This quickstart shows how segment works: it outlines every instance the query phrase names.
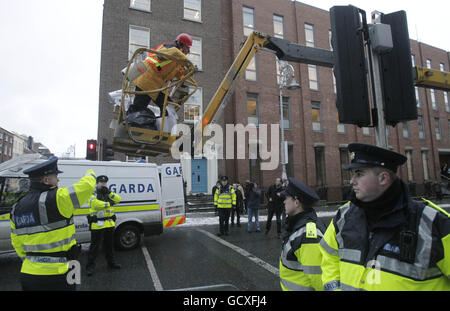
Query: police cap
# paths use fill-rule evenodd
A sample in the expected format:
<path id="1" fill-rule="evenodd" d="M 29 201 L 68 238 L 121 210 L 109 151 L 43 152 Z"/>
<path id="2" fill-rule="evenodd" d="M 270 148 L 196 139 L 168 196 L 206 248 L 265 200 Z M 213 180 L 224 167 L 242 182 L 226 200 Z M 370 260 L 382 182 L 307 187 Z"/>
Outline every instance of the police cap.
<path id="1" fill-rule="evenodd" d="M 44 162 L 29 168 L 23 171 L 24 174 L 29 175 L 30 178 L 47 176 L 47 175 L 64 173 L 63 172 L 58 170 L 57 163 L 58 159 L 56 156 L 52 156 L 48 160 Z"/>
<path id="2" fill-rule="evenodd" d="M 108 178 L 106 175 L 99 175 L 101 176 L 97 176 L 97 183 L 102 182 L 108 182 L 109 179 Z"/>
<path id="3" fill-rule="evenodd" d="M 289 182 L 288 186 L 287 187 L 281 194 L 283 196 L 289 196 L 293 197 L 297 199 L 302 203 L 304 204 L 311 205 L 316 202 L 320 200 L 319 196 L 315 193 L 316 192 L 306 185 L 298 181 L 293 178 L 288 178 Z"/>
<path id="4" fill-rule="evenodd" d="M 388 169 L 396 173 L 399 166 L 403 165 L 408 159 L 403 155 L 393 151 L 379 147 L 371 145 L 356 143 L 348 145 L 348 149 L 350 153 L 351 160 L 351 164 L 346 167 L 346 170 L 361 168 L 376 167 L 380 167 Z"/>
<path id="5" fill-rule="evenodd" d="M 228 176 L 221 176 L 220 179 L 222 181 L 228 181 Z"/>

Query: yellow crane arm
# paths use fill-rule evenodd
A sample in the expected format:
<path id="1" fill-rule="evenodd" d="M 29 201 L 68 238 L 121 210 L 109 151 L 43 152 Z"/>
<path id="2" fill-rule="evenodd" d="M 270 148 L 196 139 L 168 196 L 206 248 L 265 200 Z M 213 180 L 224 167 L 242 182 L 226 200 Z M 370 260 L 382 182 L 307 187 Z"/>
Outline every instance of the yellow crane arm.
<path id="1" fill-rule="evenodd" d="M 417 66 L 413 68 L 413 72 L 414 82 L 415 86 L 436 89 L 444 91 L 450 91 L 450 73 L 448 72 Z"/>

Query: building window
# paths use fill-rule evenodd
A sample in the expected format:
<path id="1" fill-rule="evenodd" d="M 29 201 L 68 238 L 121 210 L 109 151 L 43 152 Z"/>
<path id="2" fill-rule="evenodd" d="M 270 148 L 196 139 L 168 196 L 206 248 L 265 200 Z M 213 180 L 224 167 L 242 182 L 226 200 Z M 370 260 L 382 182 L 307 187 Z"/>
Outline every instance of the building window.
<path id="1" fill-rule="evenodd" d="M 200 38 L 195 38 L 193 37 L 192 47 L 190 48 L 190 52 L 187 56 L 187 57 L 193 64 L 197 66 L 198 70 L 202 70 L 202 39 Z"/>
<path id="2" fill-rule="evenodd" d="M 438 118 L 433 119 L 435 120 L 435 130 L 436 138 L 437 140 L 441 140 L 442 138 L 442 134 L 441 130 L 440 119 Z"/>
<path id="3" fill-rule="evenodd" d="M 314 148 L 315 156 L 316 176 L 316 186 L 322 186 L 326 185 L 326 175 L 325 154 L 325 148 L 323 147 L 316 147 Z"/>
<path id="4" fill-rule="evenodd" d="M 305 22 L 305 36 L 306 46 L 311 47 L 315 47 L 314 32 L 314 26 L 310 24 L 306 24 Z"/>
<path id="5" fill-rule="evenodd" d="M 409 126 L 407 122 L 403 122 L 403 137 L 405 138 L 409 138 Z"/>
<path id="6" fill-rule="evenodd" d="M 362 130 L 363 135 L 366 136 L 371 136 L 371 128 L 367 127 L 363 127 Z"/>
<path id="7" fill-rule="evenodd" d="M 184 0 L 184 18 L 190 20 L 194 21 L 201 22 L 201 0 Z"/>
<path id="8" fill-rule="evenodd" d="M 329 42 L 330 50 L 333 51 L 332 40 L 332 32 L 330 29 L 328 34 L 329 36 Z"/>
<path id="9" fill-rule="evenodd" d="M 446 112 L 450 112 L 450 107 L 448 97 L 448 93 L 444 91 L 443 93 L 444 101 Z"/>
<path id="10" fill-rule="evenodd" d="M 425 139 L 425 129 L 423 116 L 418 116 L 418 120 L 419 134 L 419 138 L 421 139 Z"/>
<path id="11" fill-rule="evenodd" d="M 257 128 L 259 125 L 259 114 L 258 99 L 258 95 L 256 94 L 249 94 L 251 93 L 247 94 L 247 103 L 248 121 L 248 125 L 252 124 L 256 126 Z"/>
<path id="12" fill-rule="evenodd" d="M 249 81 L 257 81 L 257 74 L 256 59 L 256 55 L 254 55 L 252 59 L 249 63 L 246 69 L 245 74 L 245 79 Z"/>
<path id="13" fill-rule="evenodd" d="M 255 30 L 254 17 L 254 9 L 252 8 L 247 7 L 243 7 L 243 28 L 244 36 L 248 36 Z"/>
<path id="14" fill-rule="evenodd" d="M 440 71 L 445 71 L 445 64 L 441 63 L 440 64 Z"/>
<path id="15" fill-rule="evenodd" d="M 339 118 L 339 114 L 338 112 L 336 113 L 337 119 L 336 117 L 337 121 L 337 132 L 341 134 L 345 134 L 346 133 L 346 129 L 345 124 L 340 123 Z"/>
<path id="16" fill-rule="evenodd" d="M 429 177 L 428 156 L 428 152 L 427 150 L 423 150 L 422 153 L 422 161 L 423 167 L 424 179 L 425 181 L 430 179 Z"/>
<path id="17" fill-rule="evenodd" d="M 284 129 L 290 129 L 290 101 L 288 97 L 283 97 L 283 123 Z"/>
<path id="18" fill-rule="evenodd" d="M 342 185 L 346 185 L 350 184 L 350 178 L 351 180 L 350 171 L 348 170 L 346 170 L 346 168 L 349 164 L 349 157 L 348 148 L 340 148 L 339 150 L 340 156 L 341 176 L 341 183 Z"/>
<path id="19" fill-rule="evenodd" d="M 151 11 L 151 1 L 149 0 L 130 0 L 130 8 L 142 11 L 149 12 Z"/>
<path id="20" fill-rule="evenodd" d="M 419 108 L 421 107 L 421 103 L 419 89 L 418 87 L 415 87 L 415 94 L 417 106 Z"/>
<path id="21" fill-rule="evenodd" d="M 432 69 L 432 64 L 431 60 L 427 59 L 426 62 L 426 66 L 428 69 Z"/>
<path id="22" fill-rule="evenodd" d="M 283 39 L 284 39 L 284 18 L 281 16 L 277 15 L 273 15 L 274 36 L 275 37 Z"/>
<path id="23" fill-rule="evenodd" d="M 187 123 L 193 123 L 200 120 L 202 116 L 202 109 L 203 105 L 202 96 L 202 88 L 198 88 L 196 92 L 185 102 L 184 107 L 184 121 Z M 189 92 L 193 92 L 193 88 L 190 88 Z"/>
<path id="24" fill-rule="evenodd" d="M 406 151 L 407 163 L 408 181 L 414 181 L 414 177 L 413 162 L 413 154 L 412 156 L 413 151 L 409 149 L 407 150 Z"/>
<path id="25" fill-rule="evenodd" d="M 435 91 L 434 89 L 430 89 L 430 94 L 432 106 L 433 111 L 434 110 L 438 110 L 437 104 L 436 100 Z"/>
<path id="26" fill-rule="evenodd" d="M 128 59 L 130 60 L 132 57 L 135 51 L 140 48 L 149 48 L 150 46 L 150 29 L 147 28 L 130 25 L 129 28 L 129 48 Z M 139 57 L 140 60 L 144 60 L 146 57 L 146 53 L 142 53 Z"/>
<path id="27" fill-rule="evenodd" d="M 317 66 L 315 65 L 308 65 L 309 81 L 309 85 L 311 90 L 319 90 L 318 76 L 317 71 Z"/>
<path id="28" fill-rule="evenodd" d="M 411 54 L 411 59 L 413 68 L 415 65 L 415 55 L 413 54 Z"/>
<path id="29" fill-rule="evenodd" d="M 320 102 L 312 102 L 312 125 L 313 131 L 317 132 L 321 132 L 322 130 L 321 123 L 321 119 Z"/>

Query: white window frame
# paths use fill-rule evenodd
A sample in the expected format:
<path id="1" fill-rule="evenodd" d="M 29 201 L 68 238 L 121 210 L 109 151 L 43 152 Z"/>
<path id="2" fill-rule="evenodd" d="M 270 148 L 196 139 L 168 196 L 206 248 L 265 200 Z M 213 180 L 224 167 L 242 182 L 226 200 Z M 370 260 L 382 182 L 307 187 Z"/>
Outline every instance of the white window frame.
<path id="1" fill-rule="evenodd" d="M 305 45 L 308 47 L 315 47 L 315 28 L 313 24 L 306 23 L 304 24 L 305 30 Z M 308 34 L 312 35 L 312 41 L 310 40 L 308 40 Z"/>
<path id="2" fill-rule="evenodd" d="M 425 127 L 424 120 L 423 116 L 418 116 L 418 121 L 419 137 L 421 139 L 426 139 L 425 131 Z"/>
<path id="3" fill-rule="evenodd" d="M 273 17 L 274 36 L 275 37 L 279 38 L 284 39 L 285 30 L 284 23 L 284 17 L 280 15 L 274 14 Z M 282 34 L 276 33 L 276 24 L 281 24 Z"/>
<path id="4" fill-rule="evenodd" d="M 321 103 L 317 101 L 312 101 L 311 104 L 311 113 L 313 109 L 314 110 L 318 110 L 319 112 L 319 121 L 312 121 L 312 130 L 315 132 L 322 132 L 322 118 Z"/>
<path id="5" fill-rule="evenodd" d="M 436 140 L 442 140 L 442 134 L 441 123 L 439 118 L 434 118 L 435 124 L 435 128 Z"/>
<path id="6" fill-rule="evenodd" d="M 183 19 L 187 20 L 201 23 L 202 21 L 202 1 L 200 0 L 184 0 L 183 3 Z M 186 16 L 186 10 L 197 12 L 199 16 L 198 18 L 191 18 Z M 199 2 L 196 4 L 199 4 L 199 9 L 197 8 L 191 7 L 186 5 L 186 2 L 193 1 Z"/>
<path id="7" fill-rule="evenodd" d="M 316 65 L 310 65 L 309 63 L 308 68 L 309 87 L 312 90 L 318 91 L 319 89 L 318 73 L 318 69 Z M 315 80 L 314 78 L 313 76 L 315 76 Z"/>
<path id="8" fill-rule="evenodd" d="M 256 58 L 257 58 L 256 53 L 250 61 L 245 71 L 245 79 L 248 81 L 258 81 L 257 61 Z M 253 76 L 254 74 L 254 78 Z"/>
<path id="9" fill-rule="evenodd" d="M 201 120 L 203 115 L 203 88 L 199 87 L 194 95 L 189 98 L 184 104 L 183 116 L 184 122 L 184 123 L 193 124 Z M 194 119 L 193 120 L 189 119 L 186 119 L 186 108 L 192 109 L 195 105 L 199 107 L 199 115 L 197 116 L 194 115 Z M 198 98 L 200 100 L 194 102 L 193 100 L 194 98 Z M 189 92 L 193 91 L 192 87 L 189 87 Z"/>
<path id="10" fill-rule="evenodd" d="M 203 54 L 202 47 L 203 46 L 202 42 L 202 38 L 198 37 L 192 37 L 193 41 L 193 45 L 190 50 L 190 52 L 187 56 L 187 58 L 191 60 L 191 62 L 195 65 L 197 65 L 198 70 L 201 71 L 203 70 L 203 66 L 202 55 Z M 193 48 L 197 43 L 198 41 L 199 45 L 199 49 L 200 51 L 199 58 L 199 63 L 195 62 L 192 58 L 192 55 L 195 54 L 197 55 L 197 53 L 193 53 Z"/>
<path id="11" fill-rule="evenodd" d="M 133 25 L 129 25 L 129 32 L 128 51 L 128 59 L 132 59 L 131 58 L 136 50 L 139 48 L 150 48 L 150 37 L 151 35 L 150 30 L 149 28 Z M 140 31 L 144 31 L 148 32 L 148 43 L 149 44 L 145 45 L 134 43 L 131 42 L 131 34 L 132 30 Z M 145 59 L 146 56 L 142 55 L 144 56 L 141 57 Z M 133 46 L 136 48 L 131 48 Z"/>
<path id="12" fill-rule="evenodd" d="M 434 89 L 430 89 L 430 95 L 432 107 L 433 110 L 438 110 L 438 108 L 437 104 L 435 91 Z"/>
<path id="13" fill-rule="evenodd" d="M 255 30 L 255 12 L 254 8 L 243 6 L 242 13 L 243 11 L 243 32 L 246 37 L 252 32 Z M 254 24 L 245 24 L 245 17 L 246 13 L 249 17 L 251 14 L 252 23 Z"/>
<path id="14" fill-rule="evenodd" d="M 422 150 L 422 162 L 423 166 L 424 180 L 429 180 L 429 175 L 428 158 L 428 150 Z"/>
<path id="15" fill-rule="evenodd" d="M 404 138 L 410 138 L 410 134 L 408 122 L 401 122 L 403 123 L 403 127 L 402 132 Z"/>
<path id="16" fill-rule="evenodd" d="M 130 4 L 129 8 L 132 9 L 145 12 L 151 12 L 151 0 L 130 0 Z M 148 2 L 148 7 L 147 9 L 147 4 L 142 2 Z"/>

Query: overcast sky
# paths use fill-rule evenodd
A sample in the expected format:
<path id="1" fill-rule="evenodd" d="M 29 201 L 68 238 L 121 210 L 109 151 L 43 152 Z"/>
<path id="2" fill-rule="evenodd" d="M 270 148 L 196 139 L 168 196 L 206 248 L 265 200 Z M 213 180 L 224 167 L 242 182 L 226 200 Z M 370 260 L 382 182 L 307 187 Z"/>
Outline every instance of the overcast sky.
<path id="1" fill-rule="evenodd" d="M 60 157 L 71 145 L 76 145 L 76 157 L 85 157 L 86 139 L 97 138 L 100 56 L 103 0 L 0 0 L 0 127 L 23 134 L 30 135 Z M 352 4 L 369 12 L 376 10 L 389 13 L 399 10 L 406 10 L 408 15 L 410 37 L 440 48 L 450 51 L 450 37 L 445 28 L 449 19 L 450 6 L 448 1 L 436 0 L 421 1 L 385 0 L 372 1 L 306 0 L 304 2 L 327 10 L 334 5 L 345 5 Z"/>

